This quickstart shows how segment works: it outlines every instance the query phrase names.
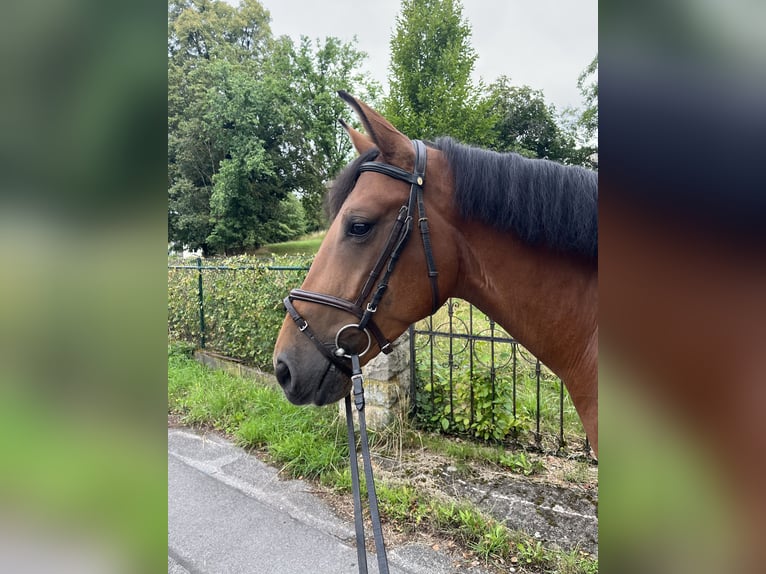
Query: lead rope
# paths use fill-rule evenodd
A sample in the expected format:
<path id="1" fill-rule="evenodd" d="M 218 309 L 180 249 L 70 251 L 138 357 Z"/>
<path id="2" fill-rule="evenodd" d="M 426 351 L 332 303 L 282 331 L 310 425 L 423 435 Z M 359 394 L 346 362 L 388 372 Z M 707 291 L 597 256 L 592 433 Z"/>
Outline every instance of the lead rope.
<path id="1" fill-rule="evenodd" d="M 365 403 L 364 399 L 363 378 L 358 355 L 351 355 L 354 402 L 358 413 L 363 463 L 368 493 L 368 499 L 377 557 L 379 574 L 389 574 L 388 565 L 380 518 L 369 449 L 364 409 Z M 363 519 L 361 503 L 361 491 L 356 450 L 356 444 L 351 405 L 351 398 L 350 394 L 345 397 L 345 404 L 349 449 L 354 505 L 355 525 L 358 561 L 360 574 L 367 574 L 367 566 Z"/>

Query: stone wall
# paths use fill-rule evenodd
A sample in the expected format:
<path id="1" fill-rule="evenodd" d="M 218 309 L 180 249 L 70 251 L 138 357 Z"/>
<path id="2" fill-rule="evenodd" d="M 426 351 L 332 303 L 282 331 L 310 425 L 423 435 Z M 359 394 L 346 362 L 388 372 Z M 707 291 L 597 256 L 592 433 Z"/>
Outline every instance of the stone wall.
<path id="1" fill-rule="evenodd" d="M 411 381 L 410 362 L 409 333 L 405 333 L 392 343 L 393 350 L 389 355 L 379 354 L 363 367 L 365 398 L 365 414 L 367 427 L 374 430 L 382 430 L 398 420 L 406 420 L 409 409 L 409 397 Z M 341 415 L 345 417 L 345 408 L 342 400 L 339 405 Z"/>

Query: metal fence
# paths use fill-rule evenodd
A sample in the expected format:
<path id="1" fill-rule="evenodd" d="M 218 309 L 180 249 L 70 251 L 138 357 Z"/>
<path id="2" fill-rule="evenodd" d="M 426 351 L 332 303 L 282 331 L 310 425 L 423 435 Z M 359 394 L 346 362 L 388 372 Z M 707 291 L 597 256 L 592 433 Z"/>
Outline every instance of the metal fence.
<path id="1" fill-rule="evenodd" d="M 192 264 L 181 262 L 168 264 L 168 331 L 171 338 L 189 341 L 204 349 L 211 350 L 270 371 L 272 351 L 279 328 L 284 318 L 283 297 L 290 288 L 301 283 L 308 269 L 308 265 L 278 264 L 268 261 L 260 263 L 249 258 L 237 258 L 213 263 L 198 259 Z M 305 263 L 306 258 L 295 257 L 295 261 Z"/>
<path id="2" fill-rule="evenodd" d="M 206 327 L 206 310 L 204 281 L 203 276 L 205 272 L 214 271 L 275 271 L 279 272 L 288 271 L 308 271 L 310 267 L 306 266 L 255 265 L 241 265 L 237 266 L 223 265 L 203 265 L 201 258 L 197 258 L 194 265 L 181 264 L 168 264 L 168 270 L 183 270 L 196 272 L 197 279 L 196 284 L 196 303 L 198 311 L 199 322 L 198 341 L 200 348 L 205 349 L 207 345 L 208 335 L 208 330 Z"/>
<path id="3" fill-rule="evenodd" d="M 413 407 L 414 418 L 418 425 L 427 429 L 501 443 L 514 443 L 548 452 L 587 452 L 589 446 L 583 429 L 570 398 L 559 378 L 492 320 L 464 300 L 451 299 L 436 314 L 410 327 L 410 342 Z"/>
<path id="4" fill-rule="evenodd" d="M 411 404 L 415 424 L 425 429 L 498 443 L 514 443 L 546 452 L 588 452 L 587 440 L 571 401 L 560 380 L 497 324 L 467 302 L 451 299 L 434 315 L 410 327 Z M 193 264 L 169 264 L 169 332 L 174 336 L 252 364 L 268 367 L 275 337 L 285 315 L 280 300 L 289 289 L 300 283 L 309 267 L 305 265 L 238 265 L 206 264 L 198 258 Z"/>

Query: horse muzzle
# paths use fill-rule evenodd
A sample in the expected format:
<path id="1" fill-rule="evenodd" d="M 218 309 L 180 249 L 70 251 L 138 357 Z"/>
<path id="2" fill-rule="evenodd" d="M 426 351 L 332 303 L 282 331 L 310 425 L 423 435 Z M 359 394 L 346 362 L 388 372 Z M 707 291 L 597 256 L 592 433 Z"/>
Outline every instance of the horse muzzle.
<path id="1" fill-rule="evenodd" d="M 313 404 L 321 406 L 339 401 L 350 391 L 351 381 L 348 375 L 342 372 L 331 362 L 317 353 L 309 351 L 296 357 L 286 352 L 279 353 L 275 359 L 274 368 L 276 378 L 286 397 L 292 404 L 299 405 Z"/>

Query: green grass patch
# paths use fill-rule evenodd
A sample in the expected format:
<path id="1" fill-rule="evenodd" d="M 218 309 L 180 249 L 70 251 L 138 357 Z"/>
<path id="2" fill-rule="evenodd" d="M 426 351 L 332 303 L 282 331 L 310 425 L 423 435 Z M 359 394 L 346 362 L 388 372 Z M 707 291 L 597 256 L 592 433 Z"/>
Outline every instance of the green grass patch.
<path id="1" fill-rule="evenodd" d="M 287 242 L 265 245 L 258 253 L 280 255 L 312 255 L 317 252 L 324 238 L 326 232 L 319 232 L 299 239 Z"/>
<path id="2" fill-rule="evenodd" d="M 487 563 L 504 566 L 511 564 L 521 568 L 521 572 L 554 572 L 560 574 L 594 574 L 598 572 L 598 563 L 588 554 L 576 549 L 565 551 L 545 547 L 542 542 L 525 533 L 512 530 L 481 511 L 467 501 L 446 501 L 423 495 L 410 485 L 377 485 L 377 491 L 382 515 L 389 521 L 394 522 L 406 532 L 421 531 L 425 527 L 459 542 Z"/>
<path id="3" fill-rule="evenodd" d="M 461 439 L 457 439 L 434 433 L 406 429 L 403 433 L 403 444 L 413 448 L 420 446 L 434 452 L 445 455 L 453 460 L 459 468 L 460 464 L 477 463 L 498 465 L 512 472 L 528 476 L 541 473 L 546 469 L 541 461 L 532 459 L 523 451 L 510 451 L 501 445 L 488 445 Z"/>
<path id="4" fill-rule="evenodd" d="M 346 464 L 348 452 L 343 426 L 339 422 L 335 406 L 318 408 L 297 407 L 289 403 L 280 392 L 262 385 L 255 381 L 238 377 L 224 372 L 211 370 L 183 354 L 173 351 L 169 356 L 168 381 L 168 395 L 169 411 L 178 414 L 184 424 L 210 426 L 231 436 L 240 446 L 263 449 L 275 463 L 283 465 L 283 470 L 292 477 L 319 479 L 326 475 L 335 477 Z"/>

